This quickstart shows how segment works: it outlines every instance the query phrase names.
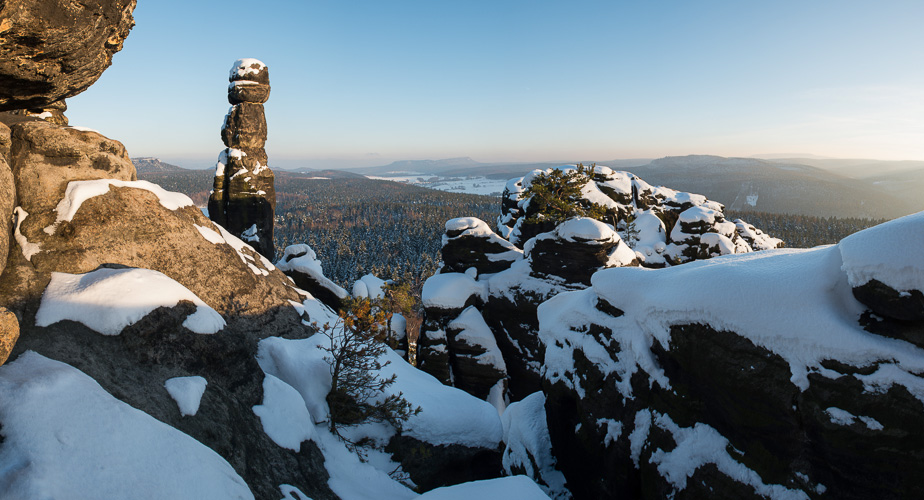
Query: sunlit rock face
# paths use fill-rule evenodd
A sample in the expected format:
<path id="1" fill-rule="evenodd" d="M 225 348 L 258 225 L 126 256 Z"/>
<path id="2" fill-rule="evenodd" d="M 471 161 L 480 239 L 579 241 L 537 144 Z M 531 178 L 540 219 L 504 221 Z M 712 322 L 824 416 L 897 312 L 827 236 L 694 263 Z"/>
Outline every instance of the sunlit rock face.
<path id="1" fill-rule="evenodd" d="M 0 4 L 0 111 L 23 109 L 41 109 L 86 90 L 112 63 L 113 55 L 121 49 L 123 42 L 134 25 L 133 12 L 137 0 L 90 0 L 79 2 L 64 0 L 8 0 Z"/>
<path id="2" fill-rule="evenodd" d="M 228 98 L 232 106 L 225 118 L 221 131 L 222 140 L 227 148 L 221 152 L 216 168 L 213 189 L 208 202 L 209 217 L 235 235 L 248 243 L 267 259 L 275 260 L 275 249 L 273 239 L 274 214 L 276 202 L 273 171 L 267 166 L 267 156 L 264 148 L 267 137 L 267 127 L 263 104 L 269 97 L 270 91 L 268 67 L 256 59 L 242 59 L 235 62 L 229 74 Z"/>

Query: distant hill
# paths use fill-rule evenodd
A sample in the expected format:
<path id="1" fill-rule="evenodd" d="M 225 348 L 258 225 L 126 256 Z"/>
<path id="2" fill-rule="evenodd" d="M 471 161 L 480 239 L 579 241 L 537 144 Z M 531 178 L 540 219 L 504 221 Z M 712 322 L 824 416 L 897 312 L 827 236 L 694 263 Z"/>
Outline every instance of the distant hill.
<path id="1" fill-rule="evenodd" d="M 505 179 L 522 176 L 536 169 L 546 169 L 567 164 L 579 162 L 589 165 L 596 162 L 590 160 L 578 159 L 566 161 L 552 162 L 479 162 L 468 157 L 437 160 L 411 160 L 397 161 L 385 166 L 351 169 L 351 170 L 368 175 L 377 175 L 381 176 L 389 174 L 410 173 L 430 174 L 451 177 L 463 177 L 482 176 L 492 179 Z M 606 165 L 618 170 L 624 170 L 628 167 L 648 164 L 652 159 L 621 159 L 597 163 Z"/>
<path id="2" fill-rule="evenodd" d="M 154 157 L 139 157 L 135 158 L 130 158 L 138 173 L 172 172 L 186 171 L 187 169 L 174 165 L 163 162 L 159 159 Z"/>
<path id="3" fill-rule="evenodd" d="M 359 173 L 377 175 L 400 172 L 417 173 L 440 174 L 452 168 L 473 167 L 484 165 L 468 157 L 462 157 L 460 158 L 455 158 L 436 160 L 408 160 L 396 161 L 384 166 L 359 168 L 354 170 Z"/>
<path id="4" fill-rule="evenodd" d="M 275 176 L 286 175 L 297 176 L 307 178 L 314 178 L 318 179 L 323 178 L 328 179 L 363 178 L 363 175 L 348 171 L 331 169 L 319 170 L 312 170 L 308 169 L 300 170 L 278 170 L 274 169 Z"/>
<path id="5" fill-rule="evenodd" d="M 625 168 L 651 184 L 668 186 L 672 188 L 702 194 L 724 204 L 731 210 L 753 210 L 776 213 L 788 213 L 830 217 L 893 218 L 923 210 L 922 203 L 895 193 L 869 180 L 851 178 L 832 171 L 788 160 L 765 160 L 753 158 L 729 158 L 705 155 L 660 158 L 644 166 Z"/>
<path id="6" fill-rule="evenodd" d="M 807 157 L 794 157 L 777 160 L 808 165 L 830 171 L 848 177 L 875 181 L 884 176 L 913 171 L 924 171 L 924 161 L 907 160 L 903 161 L 890 161 L 870 159 L 827 159 Z"/>

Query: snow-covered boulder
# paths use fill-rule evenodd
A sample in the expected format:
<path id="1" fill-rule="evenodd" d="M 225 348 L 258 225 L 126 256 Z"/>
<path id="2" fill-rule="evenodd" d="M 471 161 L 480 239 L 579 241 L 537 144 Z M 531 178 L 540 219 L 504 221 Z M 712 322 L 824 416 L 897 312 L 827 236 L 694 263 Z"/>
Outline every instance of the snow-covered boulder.
<path id="1" fill-rule="evenodd" d="M 753 250 L 765 250 L 783 247 L 783 241 L 777 238 L 773 238 L 754 226 L 740 219 L 735 219 L 735 223 L 738 234 Z"/>
<path id="2" fill-rule="evenodd" d="M 468 273 L 442 273 L 429 278 L 424 285 L 421 296 L 424 307 L 424 315 L 423 322 L 417 342 L 417 366 L 446 384 L 451 384 L 452 376 L 450 339 L 447 335 L 448 325 L 468 307 L 483 304 L 486 297 L 486 286 Z"/>
<path id="3" fill-rule="evenodd" d="M 617 268 L 597 272 L 589 289 L 559 294 L 539 307 L 540 335 L 546 353 L 542 372 L 549 432 L 559 465 L 575 498 L 674 496 L 721 498 L 909 498 L 924 495 L 924 481 L 916 472 L 924 439 L 918 430 L 924 422 L 924 350 L 898 335 L 882 336 L 888 318 L 872 319 L 864 304 L 854 298 L 854 285 L 867 278 L 891 280 L 895 290 L 916 289 L 924 261 L 919 253 L 896 250 L 924 232 L 924 216 L 918 214 L 858 233 L 837 245 L 806 250 L 775 250 L 728 256 L 656 270 Z"/>
<path id="4" fill-rule="evenodd" d="M 717 256 L 738 253 L 746 253 L 752 251 L 746 240 L 739 236 L 739 229 L 737 224 L 726 221 L 721 211 L 702 205 L 698 205 L 687 209 L 680 213 L 676 223 L 670 233 L 671 243 L 665 252 L 675 264 L 697 260 L 707 259 Z"/>
<path id="5" fill-rule="evenodd" d="M 477 397 L 490 401 L 502 411 L 506 394 L 506 365 L 493 334 L 478 309 L 471 305 L 445 326 L 449 349 L 452 354 L 451 367 L 453 378 L 453 385 Z"/>
<path id="6" fill-rule="evenodd" d="M 598 270 L 607 267 L 634 265 L 638 264 L 635 254 L 611 226 L 591 218 L 577 217 L 568 220 L 556 226 L 554 230 L 539 235 L 527 243 L 526 247 L 532 271 L 541 275 L 556 277 L 570 283 L 578 283 L 589 285 L 591 275 Z"/>
<path id="7" fill-rule="evenodd" d="M 499 272 L 510 267 L 513 262 L 521 259 L 523 252 L 508 241 L 494 233 L 484 221 L 471 217 L 466 217 L 448 220 L 445 225 L 445 232 L 442 239 L 441 255 L 443 264 L 442 273 L 456 272 L 463 273 L 471 268 L 475 268 L 478 274 L 490 274 Z"/>
<path id="8" fill-rule="evenodd" d="M 877 314 L 887 318 L 902 321 L 924 322 L 924 266 L 921 261 L 924 250 L 924 231 L 920 230 L 924 222 L 924 212 L 900 218 L 847 237 L 838 245 L 844 262 L 843 266 L 855 297 Z"/>
<path id="9" fill-rule="evenodd" d="M 385 293 L 385 287 L 388 282 L 372 274 L 366 274 L 355 282 L 352 289 L 352 294 L 354 298 L 360 298 L 379 299 L 384 297 Z"/>
<path id="10" fill-rule="evenodd" d="M 343 301 L 350 296 L 346 291 L 324 275 L 322 265 L 313 249 L 305 243 L 286 247 L 281 258 L 276 262 L 276 267 L 292 279 L 296 286 L 308 292 L 313 296 L 334 310 L 342 309 Z"/>
<path id="11" fill-rule="evenodd" d="M 614 224 L 622 239 L 635 252 L 641 265 L 656 268 L 720 255 L 782 247 L 782 242 L 739 220 L 739 226 L 725 221 L 722 205 L 701 195 L 651 185 L 629 172 L 614 171 L 606 166 L 595 166 L 585 185 L 581 187 L 581 199 L 577 203 L 592 203 L 604 208 L 603 222 Z M 524 248 L 531 237 L 556 229 L 553 224 L 544 223 L 522 224 L 531 214 L 530 199 L 519 199 L 537 175 L 549 174 L 550 170 L 536 170 L 519 179 L 512 179 L 508 182 L 502 206 L 502 215 L 498 220 L 498 227 L 503 237 Z M 556 167 L 567 171 L 575 166 Z"/>
<path id="12" fill-rule="evenodd" d="M 258 104 L 263 104 L 268 100 L 270 93 L 269 76 L 268 67 L 260 61 L 252 58 L 246 58 L 235 61 L 229 74 L 228 100 L 233 105 L 246 102 Z"/>

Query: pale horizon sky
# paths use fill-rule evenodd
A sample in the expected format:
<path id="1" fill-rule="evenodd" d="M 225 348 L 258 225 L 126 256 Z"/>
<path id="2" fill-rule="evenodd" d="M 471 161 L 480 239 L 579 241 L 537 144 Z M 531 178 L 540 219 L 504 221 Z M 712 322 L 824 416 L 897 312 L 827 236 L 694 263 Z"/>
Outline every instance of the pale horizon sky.
<path id="1" fill-rule="evenodd" d="M 695 154 L 734 156 L 781 153 L 803 153 L 829 157 L 924 161 L 924 66 L 919 63 L 924 44 L 924 1 L 812 1 L 743 2 L 737 1 L 570 2 L 477 0 L 297 1 L 268 0 L 258 5 L 238 0 L 189 2 L 141 0 L 135 12 L 136 25 L 111 67 L 89 91 L 68 100 L 70 123 L 90 127 L 124 143 L 132 156 L 154 156 L 196 169 L 214 162 L 223 146 L 218 132 L 229 105 L 226 98 L 227 73 L 235 59 L 254 56 L 269 65 L 272 91 L 267 107 L 269 164 L 333 158 L 332 166 L 383 164 L 400 159 L 435 159 L 468 156 L 484 162 L 605 160 Z"/>

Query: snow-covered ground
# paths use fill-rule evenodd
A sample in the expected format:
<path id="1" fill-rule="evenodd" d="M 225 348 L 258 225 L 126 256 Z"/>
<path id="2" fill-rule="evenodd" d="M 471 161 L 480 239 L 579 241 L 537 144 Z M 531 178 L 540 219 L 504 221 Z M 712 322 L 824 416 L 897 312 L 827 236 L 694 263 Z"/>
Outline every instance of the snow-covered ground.
<path id="1" fill-rule="evenodd" d="M 430 174 L 417 174 L 402 172 L 401 175 L 389 176 L 367 176 L 367 178 L 393 181 L 442 191 L 460 193 L 486 195 L 501 195 L 507 182 L 506 180 L 490 179 L 483 176 L 449 177 L 437 176 Z"/>
<path id="2" fill-rule="evenodd" d="M 29 352 L 0 368 L 0 419 L 3 423 L 4 444 L 0 453 L 0 497 L 6 500 L 57 498 L 217 499 L 254 499 L 249 488 L 225 459 L 193 438 L 114 398 L 90 377 L 69 365 Z"/>

